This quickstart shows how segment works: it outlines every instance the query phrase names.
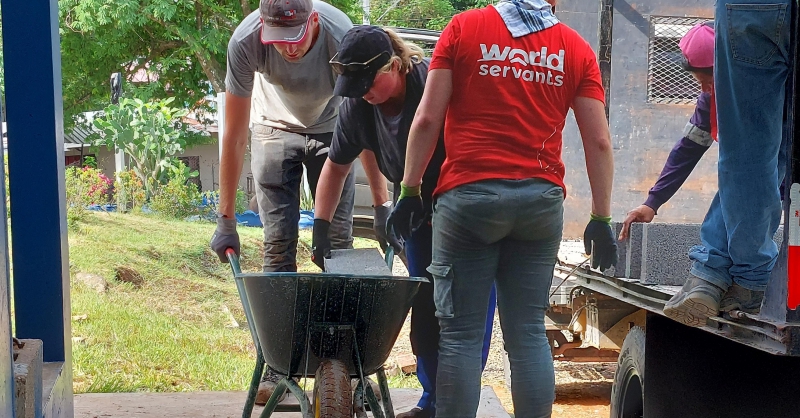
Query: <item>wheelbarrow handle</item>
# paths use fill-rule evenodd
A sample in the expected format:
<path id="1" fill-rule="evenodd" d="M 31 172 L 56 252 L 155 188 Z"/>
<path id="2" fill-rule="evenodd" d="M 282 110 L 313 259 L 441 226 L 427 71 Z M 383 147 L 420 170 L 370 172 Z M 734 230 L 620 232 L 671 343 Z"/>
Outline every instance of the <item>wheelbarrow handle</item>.
<path id="1" fill-rule="evenodd" d="M 393 265 L 394 257 L 395 253 L 393 248 L 390 244 L 385 251 L 384 255 L 385 253 L 384 260 L 388 267 L 390 271 L 393 270 Z"/>
<path id="2" fill-rule="evenodd" d="M 232 270 L 234 276 L 241 274 L 241 268 L 239 260 L 239 256 L 238 256 L 233 248 L 227 248 L 225 252 Z"/>

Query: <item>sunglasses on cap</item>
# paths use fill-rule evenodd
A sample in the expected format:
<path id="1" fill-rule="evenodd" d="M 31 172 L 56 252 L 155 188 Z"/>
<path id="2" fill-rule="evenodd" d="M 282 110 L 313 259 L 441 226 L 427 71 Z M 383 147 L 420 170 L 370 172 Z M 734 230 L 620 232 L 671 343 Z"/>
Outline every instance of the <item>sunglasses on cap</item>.
<path id="1" fill-rule="evenodd" d="M 350 72 L 360 72 L 371 68 L 374 66 L 370 64 L 373 64 L 380 57 L 389 54 L 384 51 L 363 63 L 359 62 L 343 63 L 336 61 L 338 56 L 338 52 L 329 62 L 333 69 L 337 74 L 344 74 Z"/>
<path id="2" fill-rule="evenodd" d="M 713 74 L 713 67 L 705 67 L 701 68 L 695 67 L 690 64 L 688 60 L 685 56 L 681 55 L 679 64 L 683 70 L 689 72 L 693 72 L 709 74 Z"/>

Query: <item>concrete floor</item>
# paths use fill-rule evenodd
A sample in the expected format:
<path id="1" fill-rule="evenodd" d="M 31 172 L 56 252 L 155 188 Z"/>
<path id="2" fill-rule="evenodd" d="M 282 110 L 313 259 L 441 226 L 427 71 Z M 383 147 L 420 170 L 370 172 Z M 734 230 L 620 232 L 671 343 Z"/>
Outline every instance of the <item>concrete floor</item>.
<path id="1" fill-rule="evenodd" d="M 140 417 L 159 418 L 240 418 L 246 397 L 246 392 L 191 392 L 187 393 L 132 393 L 88 394 L 74 395 L 74 418 L 136 418 Z M 477 418 L 509 418 L 509 414 L 504 409 L 491 387 L 486 386 L 482 390 L 480 405 Z M 396 413 L 407 411 L 414 407 L 421 394 L 421 389 L 392 389 L 391 394 Z M 277 418 L 298 418 L 300 413 L 276 413 L 271 416 Z M 253 416 L 257 417 L 262 408 L 256 407 Z M 293 397 L 289 397 L 286 402 L 295 401 Z"/>

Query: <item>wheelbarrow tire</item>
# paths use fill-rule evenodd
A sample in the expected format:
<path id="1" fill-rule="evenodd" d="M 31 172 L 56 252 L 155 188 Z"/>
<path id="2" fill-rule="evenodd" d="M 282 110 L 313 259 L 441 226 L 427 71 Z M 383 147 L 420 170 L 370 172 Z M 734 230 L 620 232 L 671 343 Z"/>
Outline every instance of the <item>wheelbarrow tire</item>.
<path id="1" fill-rule="evenodd" d="M 315 418 L 352 418 L 353 414 L 353 406 L 352 393 L 349 373 L 345 364 L 338 360 L 327 359 L 321 361 L 319 366 L 316 372 L 313 395 L 313 409 Z"/>

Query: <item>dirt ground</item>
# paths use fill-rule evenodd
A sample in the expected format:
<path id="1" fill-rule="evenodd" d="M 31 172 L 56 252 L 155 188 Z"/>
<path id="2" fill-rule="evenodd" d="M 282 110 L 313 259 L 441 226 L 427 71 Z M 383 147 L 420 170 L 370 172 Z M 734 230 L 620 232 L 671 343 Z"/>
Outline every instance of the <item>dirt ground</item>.
<path id="1" fill-rule="evenodd" d="M 556 380 L 556 402 L 553 408 L 553 418 L 582 418 L 609 417 L 609 409 L 612 380 L 616 369 L 616 363 L 589 363 L 555 362 Z M 502 335 L 500 329 L 498 317 L 496 317 L 489 357 L 483 376 L 483 384 L 491 385 L 508 412 L 513 413 L 513 408 L 510 391 L 505 384 Z M 391 362 L 401 354 L 411 354 L 411 346 L 409 340 L 410 320 L 407 320 L 396 343 L 389 360 Z"/>
<path id="2" fill-rule="evenodd" d="M 607 418 L 610 413 L 610 399 L 612 383 L 617 363 L 580 363 L 559 361 L 555 363 L 556 383 L 556 398 L 552 418 Z M 490 353 L 483 375 L 483 384 L 492 386 L 507 411 L 513 414 L 513 407 L 510 391 L 505 383 L 502 334 L 499 323 L 499 317 L 496 316 L 493 331 Z M 562 260 L 579 263 L 585 259 L 582 242 L 563 241 L 559 255 Z M 389 359 L 390 363 L 399 355 L 412 353 L 409 339 L 410 317 L 408 317 Z M 396 258 L 395 267 L 395 274 L 407 274 L 401 261 Z"/>

